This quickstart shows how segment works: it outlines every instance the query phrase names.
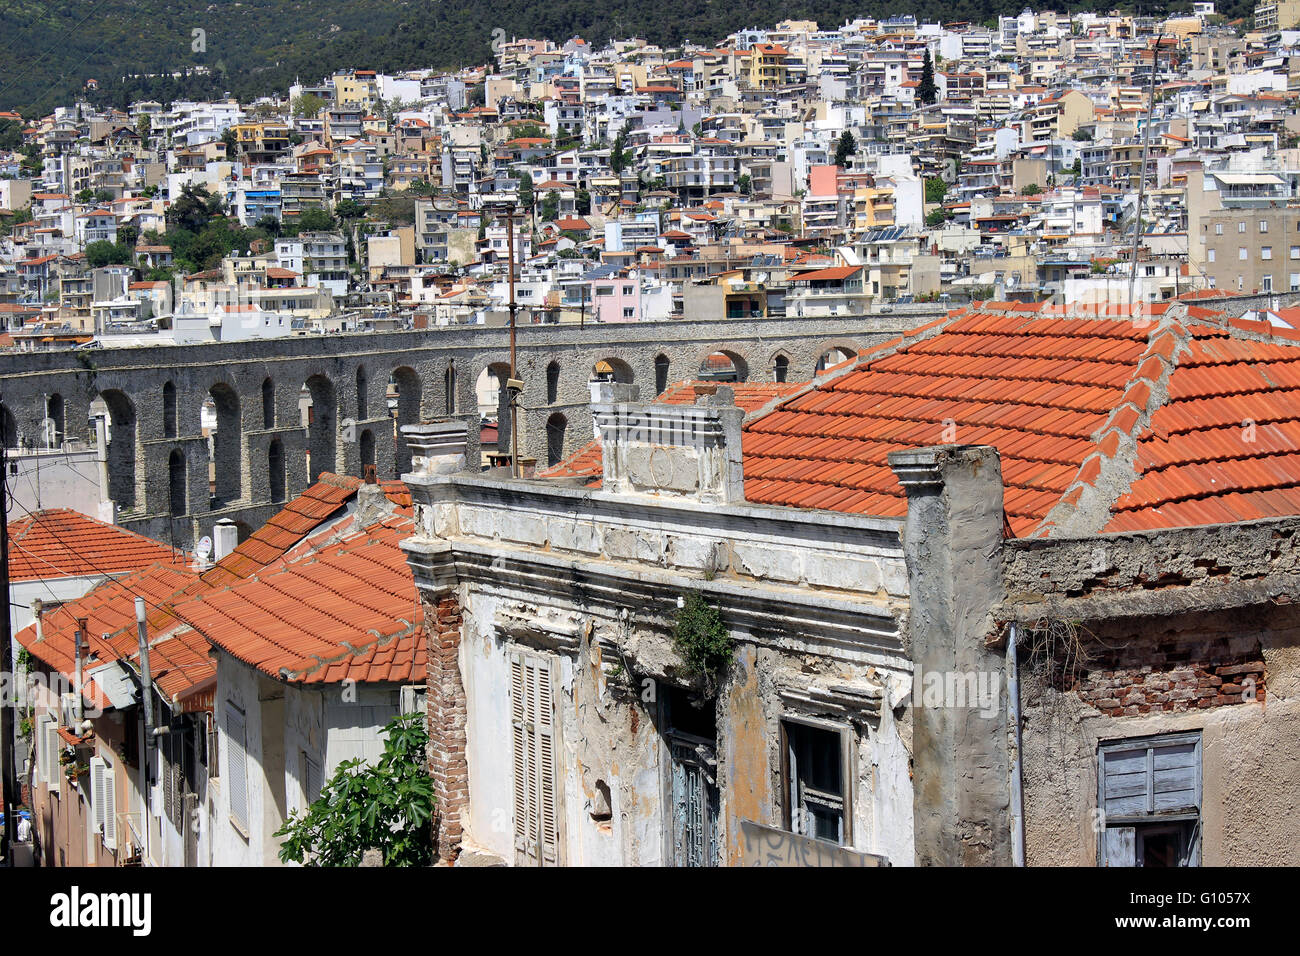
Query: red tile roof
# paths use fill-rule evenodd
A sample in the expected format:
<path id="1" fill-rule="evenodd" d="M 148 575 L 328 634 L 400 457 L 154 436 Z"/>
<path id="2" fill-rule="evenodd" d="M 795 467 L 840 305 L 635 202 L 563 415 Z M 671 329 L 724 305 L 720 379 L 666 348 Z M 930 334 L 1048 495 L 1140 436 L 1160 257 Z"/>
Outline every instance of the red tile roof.
<path id="1" fill-rule="evenodd" d="M 135 660 L 138 641 L 134 607 L 135 596 L 146 598 L 152 676 L 162 693 L 173 698 L 207 684 L 215 675 L 215 666 L 208 654 L 216 635 L 205 610 L 231 600 L 221 597 L 235 588 L 251 588 L 241 594 L 273 593 L 254 590 L 259 583 L 293 568 L 319 582 L 319 570 L 340 562 L 331 557 L 345 542 L 389 545 L 411 532 L 412 514 L 409 490 L 400 481 L 383 482 L 385 497 L 397 507 L 386 523 L 358 532 L 343 511 L 362 483 L 358 479 L 326 473 L 210 570 L 199 574 L 182 565 L 154 564 L 102 584 L 83 597 L 42 615 L 42 640 L 37 642 L 35 624 L 18 634 L 19 642 L 41 660 L 71 677 L 74 669 L 73 636 L 77 617 L 88 618 L 88 652 L 96 655 L 97 663 L 115 659 Z M 401 585 L 415 602 L 414 585 L 408 569 L 391 566 L 393 554 L 383 554 L 382 569 L 374 565 L 384 548 L 369 550 L 323 584 L 324 590 L 289 615 L 296 623 L 313 619 L 311 615 L 329 609 L 328 594 L 339 590 L 353 598 L 370 594 L 373 586 L 384 592 Z M 411 640 L 390 648 L 391 641 L 376 643 L 363 635 L 352 643 L 364 652 L 349 664 L 349 676 L 356 680 L 405 680 L 404 672 L 423 674 L 424 642 Z M 84 691 L 88 700 L 103 706 L 107 703 L 91 680 Z M 359 577 L 363 572 L 383 579 L 377 586 Z M 321 673 L 305 678 L 318 681 L 340 679 Z M 238 631 L 223 623 L 229 634 Z"/>
<path id="2" fill-rule="evenodd" d="M 285 562 L 264 570 L 255 577 L 196 599 L 182 608 L 185 618 L 210 635 L 213 643 L 244 662 L 278 678 L 313 683 L 342 681 L 424 681 L 426 645 L 423 633 L 423 611 L 405 555 L 397 545 L 415 528 L 412 518 L 396 516 L 357 532 L 302 559 Z"/>
<path id="3" fill-rule="evenodd" d="M 11 580 L 18 581 L 72 577 L 95 577 L 133 571 L 157 562 L 184 564 L 184 556 L 148 538 L 69 509 L 46 509 L 13 521 L 9 525 L 10 538 L 9 555 Z"/>
<path id="4" fill-rule="evenodd" d="M 949 443 L 993 445 L 1001 455 L 1007 524 L 1015 535 L 1050 532 L 1086 494 L 1103 496 L 1106 513 L 1089 520 L 1097 531 L 1213 523 L 1300 512 L 1300 347 L 1241 339 L 1212 325 L 1182 325 L 1160 305 L 1147 323 L 1069 314 L 1045 306 L 1004 303 L 977 308 L 862 354 L 853 366 L 823 379 L 746 425 L 744 447 L 746 500 L 758 503 L 901 517 L 907 501 L 886 460 L 890 451 Z M 1114 478 L 1113 487 L 1132 489 L 1111 502 L 1096 481 L 1103 471 Z"/>

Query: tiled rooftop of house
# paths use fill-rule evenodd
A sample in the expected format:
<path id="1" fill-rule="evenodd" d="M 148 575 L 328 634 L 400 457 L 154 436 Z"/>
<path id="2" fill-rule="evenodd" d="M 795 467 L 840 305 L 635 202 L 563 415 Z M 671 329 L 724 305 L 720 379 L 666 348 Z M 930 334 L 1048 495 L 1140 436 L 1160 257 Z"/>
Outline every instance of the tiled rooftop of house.
<path id="1" fill-rule="evenodd" d="M 13 581 L 74 577 L 94 577 L 136 570 L 157 562 L 184 564 L 184 556 L 151 539 L 69 509 L 48 509 L 11 521 L 9 525 L 10 541 L 9 554 L 10 576 Z"/>
<path id="2" fill-rule="evenodd" d="M 1061 314 L 1045 306 L 986 305 L 862 354 L 853 366 L 822 380 L 745 426 L 744 457 L 746 498 L 751 502 L 886 516 L 906 514 L 905 496 L 886 460 L 891 451 L 948 443 L 993 445 L 1001 454 L 1007 526 L 1017 536 L 1045 533 L 1063 523 L 1092 487 L 1113 498 L 1114 516 L 1096 515 L 1094 530 L 1122 530 L 1246 520 L 1300 511 L 1300 346 L 1255 341 L 1207 324 L 1178 322 L 1160 305 L 1147 322 Z"/>
<path id="3" fill-rule="evenodd" d="M 423 613 L 410 569 L 398 543 L 413 531 L 413 519 L 396 516 L 348 536 L 304 558 L 276 563 L 250 579 L 199 597 L 177 609 L 187 621 L 211 636 L 212 642 L 239 659 L 275 677 L 304 682 L 371 681 L 423 681 L 426 649 L 422 635 Z"/>
<path id="4" fill-rule="evenodd" d="M 74 636 L 77 618 L 87 618 L 87 653 L 96 656 L 93 665 L 116 659 L 137 660 L 138 642 L 134 603 L 137 595 L 146 599 L 152 677 L 169 698 L 203 686 L 215 677 L 215 665 L 209 656 L 210 644 L 235 643 L 234 655 L 260 639 L 288 649 L 309 635 L 311 652 L 332 659 L 332 667 L 320 668 L 310 655 L 292 658 L 293 680 L 422 680 L 426 647 L 417 633 L 423 620 L 410 572 L 397 545 L 413 528 L 409 491 L 401 482 L 383 482 L 383 492 L 396 508 L 388 520 L 358 531 L 344 509 L 362 483 L 358 479 L 326 473 L 215 566 L 200 574 L 181 564 L 153 564 L 101 584 L 82 597 L 43 614 L 40 641 L 32 624 L 17 638 L 34 656 L 72 680 L 75 669 Z M 103 707 L 107 702 L 93 680 L 85 682 L 86 699 Z M 329 643 L 342 633 L 322 622 L 356 624 L 338 643 Z M 254 654 L 248 662 L 257 667 L 265 657 Z M 271 606 L 274 627 L 262 611 Z M 268 673 L 281 677 L 279 662 Z"/>
<path id="5" fill-rule="evenodd" d="M 1260 322 L 1226 319 L 1209 309 L 1155 306 L 1142 321 L 1067 312 L 1058 306 L 995 303 L 959 311 L 842 363 L 805 385 L 754 383 L 735 385 L 738 405 L 751 413 L 777 403 L 745 424 L 743 451 L 746 499 L 753 503 L 894 517 L 906 515 L 906 498 L 886 460 L 892 451 L 942 444 L 987 444 L 1000 451 L 1007 529 L 1016 537 L 1078 530 L 1118 531 L 1239 521 L 1300 513 L 1300 334 Z M 583 478 L 596 487 L 601 473 L 601 445 L 593 441 L 541 476 Z M 680 383 L 657 400 L 682 404 L 694 400 L 693 383 Z"/>

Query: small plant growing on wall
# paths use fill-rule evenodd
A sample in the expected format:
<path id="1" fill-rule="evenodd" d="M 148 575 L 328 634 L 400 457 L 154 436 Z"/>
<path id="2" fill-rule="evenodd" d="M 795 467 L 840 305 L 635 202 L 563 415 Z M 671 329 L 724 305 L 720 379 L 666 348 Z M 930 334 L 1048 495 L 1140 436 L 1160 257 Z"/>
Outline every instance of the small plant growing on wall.
<path id="1" fill-rule="evenodd" d="M 708 603 L 699 592 L 689 592 L 681 601 L 673 626 L 673 644 L 685 661 L 691 673 L 703 681 L 706 696 L 713 696 L 719 680 L 731 663 L 735 652 L 734 642 L 726 628 L 716 607 Z"/>

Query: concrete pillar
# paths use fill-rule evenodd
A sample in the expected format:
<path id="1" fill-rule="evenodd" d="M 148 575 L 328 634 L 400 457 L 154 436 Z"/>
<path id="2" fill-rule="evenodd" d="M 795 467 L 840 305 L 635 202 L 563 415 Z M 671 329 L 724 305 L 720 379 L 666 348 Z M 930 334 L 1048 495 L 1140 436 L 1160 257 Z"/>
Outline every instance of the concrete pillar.
<path id="1" fill-rule="evenodd" d="M 892 453 L 888 460 L 909 498 L 903 546 L 909 579 L 908 644 L 915 669 L 912 692 L 913 724 L 915 862 L 919 865 L 1011 865 L 1010 770 L 1004 653 L 987 641 L 996 632 L 990 611 L 1002 601 L 1000 557 L 1003 533 L 1003 488 L 997 451 L 991 447 L 949 445 Z"/>

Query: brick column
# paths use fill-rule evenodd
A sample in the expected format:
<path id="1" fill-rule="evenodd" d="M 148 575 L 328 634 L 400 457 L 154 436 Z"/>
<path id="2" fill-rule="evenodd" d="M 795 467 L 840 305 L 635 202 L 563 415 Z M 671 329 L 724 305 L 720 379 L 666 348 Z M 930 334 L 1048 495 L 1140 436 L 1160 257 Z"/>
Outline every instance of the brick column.
<path id="1" fill-rule="evenodd" d="M 466 701 L 458 657 L 461 640 L 461 612 L 456 591 L 447 591 L 437 595 L 423 593 L 428 641 L 427 690 L 427 712 L 430 741 L 429 764 L 436 799 L 433 838 L 436 852 L 442 861 L 454 861 L 459 852 L 462 835 L 461 815 L 468 803 L 468 772 L 466 758 Z"/>

